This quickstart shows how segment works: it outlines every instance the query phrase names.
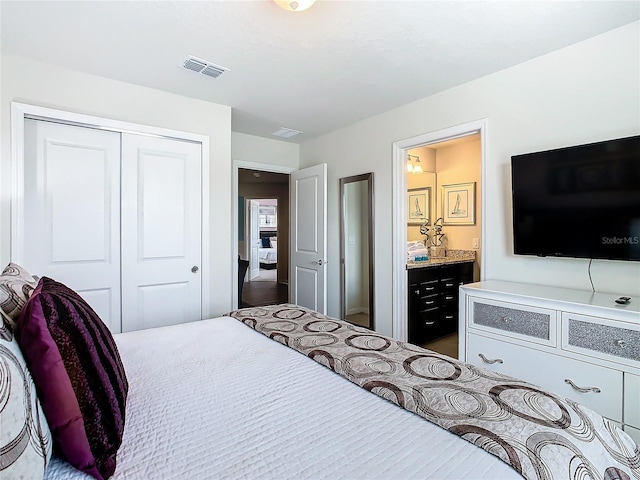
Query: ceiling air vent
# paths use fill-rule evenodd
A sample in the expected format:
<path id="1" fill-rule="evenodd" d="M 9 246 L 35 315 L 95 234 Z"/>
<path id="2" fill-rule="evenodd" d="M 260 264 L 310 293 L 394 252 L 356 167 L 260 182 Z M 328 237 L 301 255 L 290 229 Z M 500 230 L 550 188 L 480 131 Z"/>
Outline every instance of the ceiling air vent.
<path id="1" fill-rule="evenodd" d="M 209 76 L 214 78 L 218 78 L 223 73 L 229 69 L 195 57 L 190 57 L 183 63 L 183 67 L 189 70 Z"/>
<path id="2" fill-rule="evenodd" d="M 285 127 L 280 127 L 280 129 L 272 133 L 272 135 L 281 137 L 285 138 L 289 138 L 299 134 L 305 133 L 304 132 L 292 129 Z"/>

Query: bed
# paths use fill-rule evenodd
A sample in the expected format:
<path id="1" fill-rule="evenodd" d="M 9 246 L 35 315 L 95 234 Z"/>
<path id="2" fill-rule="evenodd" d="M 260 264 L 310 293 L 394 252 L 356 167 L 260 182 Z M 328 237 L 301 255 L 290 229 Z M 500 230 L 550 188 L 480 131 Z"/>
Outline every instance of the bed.
<path id="1" fill-rule="evenodd" d="M 261 240 L 261 246 L 258 251 L 260 268 L 269 270 L 277 268 L 277 239 L 276 232 L 260 232 Z"/>
<path id="2" fill-rule="evenodd" d="M 0 477 L 57 480 L 97 479 L 132 480 L 161 479 L 346 479 L 554 479 L 597 478 L 628 480 L 640 478 L 640 451 L 631 438 L 597 413 L 531 385 L 291 304 L 246 308 L 222 317 L 176 325 L 113 335 L 78 293 L 48 277 L 38 279 L 11 263 L 0 277 Z"/>
<path id="3" fill-rule="evenodd" d="M 582 408 L 577 416 L 569 404 L 560 421 L 569 422 L 570 442 L 542 425 L 558 421 L 552 407 L 558 399 L 536 393 L 535 387 L 458 362 L 448 357 L 381 336 L 367 330 L 291 304 L 238 310 L 224 317 L 114 336 L 129 379 L 126 426 L 114 479 L 210 478 L 215 479 L 405 479 L 420 478 L 457 479 L 576 478 L 594 468 L 598 478 L 640 478 L 640 452 L 630 438 L 594 413 Z M 425 386 L 431 376 L 450 384 L 451 372 L 459 370 L 498 384 L 532 389 L 523 395 L 527 406 L 481 411 L 480 402 L 470 409 L 471 416 L 487 417 L 497 433 L 493 436 L 469 431 L 461 437 L 455 418 L 468 406 L 473 384 L 452 393 L 435 389 L 430 405 L 421 405 L 415 391 L 403 391 L 414 381 Z M 91 478 L 55 457 L 46 470 L 46 480 Z M 442 410 L 444 429 L 410 410 Z M 508 424 L 517 408 L 526 408 L 534 420 Z M 517 440 L 524 426 L 533 429 L 526 448 Z M 428 367 L 418 368 L 415 356 L 434 360 Z M 382 379 L 398 378 L 400 395 Z M 536 468 L 528 450 L 540 450 L 541 459 Z M 458 415 L 444 412 L 443 399 L 458 409 Z M 498 456 L 520 466 L 521 474 Z M 571 444 L 580 445 L 587 458 Z"/>

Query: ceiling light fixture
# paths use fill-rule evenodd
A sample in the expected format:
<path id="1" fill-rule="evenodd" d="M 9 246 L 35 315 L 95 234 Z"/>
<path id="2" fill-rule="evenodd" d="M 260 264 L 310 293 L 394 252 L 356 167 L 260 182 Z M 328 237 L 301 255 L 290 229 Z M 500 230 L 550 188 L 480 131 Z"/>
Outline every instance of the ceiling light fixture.
<path id="1" fill-rule="evenodd" d="M 286 10 L 291 11 L 297 12 L 306 10 L 314 4 L 316 0 L 290 0 L 292 1 L 286 0 L 273 0 L 277 5 Z"/>
<path id="2" fill-rule="evenodd" d="M 419 156 L 407 154 L 407 160 L 406 164 L 408 173 L 412 173 L 419 174 L 424 173 L 419 157 Z"/>

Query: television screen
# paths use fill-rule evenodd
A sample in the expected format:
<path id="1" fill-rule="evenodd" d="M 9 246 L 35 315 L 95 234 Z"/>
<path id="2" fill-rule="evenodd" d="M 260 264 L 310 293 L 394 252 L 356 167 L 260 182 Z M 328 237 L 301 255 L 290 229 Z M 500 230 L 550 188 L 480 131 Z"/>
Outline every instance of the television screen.
<path id="1" fill-rule="evenodd" d="M 625 138 L 540 152 L 511 156 L 512 179 L 514 254 L 547 256 L 640 261 L 640 136 Z"/>

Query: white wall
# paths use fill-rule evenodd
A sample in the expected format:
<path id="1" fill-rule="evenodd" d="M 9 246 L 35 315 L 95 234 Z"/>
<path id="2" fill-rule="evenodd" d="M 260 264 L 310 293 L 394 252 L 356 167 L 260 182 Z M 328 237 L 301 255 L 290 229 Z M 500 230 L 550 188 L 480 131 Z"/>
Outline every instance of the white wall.
<path id="1" fill-rule="evenodd" d="M 289 167 L 298 170 L 300 145 L 279 140 L 260 137 L 236 132 L 232 132 L 231 136 L 232 146 L 232 157 L 234 161 L 268 164 L 283 167 Z"/>
<path id="2" fill-rule="evenodd" d="M 232 240 L 230 230 L 221 226 L 231 225 L 231 107 L 224 106 L 78 72 L 4 54 L 1 59 L 0 136 L 2 140 L 0 166 L 0 265 L 5 266 L 10 258 L 10 207 L 11 185 L 10 122 L 10 101 L 17 101 L 80 113 L 206 135 L 210 137 L 210 205 L 211 223 L 210 238 L 213 252 L 229 252 L 228 255 L 212 255 L 209 267 L 211 290 L 216 294 L 211 296 L 210 313 L 215 316 L 231 310 L 232 290 Z"/>
<path id="3" fill-rule="evenodd" d="M 483 219 L 481 204 L 480 200 L 482 192 L 481 177 L 481 147 L 479 135 L 474 135 L 477 139 L 436 149 L 436 159 L 438 212 L 437 216 L 443 216 L 443 209 L 442 186 L 446 185 L 475 182 L 475 225 L 448 225 L 443 227 L 443 231 L 446 235 L 446 244 L 448 249 L 467 250 L 472 250 L 472 238 L 481 238 L 481 227 Z M 478 255 L 478 263 L 481 261 Z"/>
<path id="4" fill-rule="evenodd" d="M 377 331 L 392 335 L 392 301 L 407 301 L 392 298 L 392 144 L 396 141 L 487 117 L 486 172 L 484 225 L 487 243 L 482 246 L 487 279 L 499 279 L 585 289 L 590 288 L 587 272 L 588 260 L 517 257 L 512 254 L 510 181 L 510 157 L 515 154 L 640 134 L 640 22 L 636 22 L 566 48 L 404 106 L 302 144 L 300 166 L 304 167 L 324 162 L 328 162 L 328 261 L 328 314 L 339 314 L 338 279 L 339 254 L 338 223 L 338 178 L 373 171 L 375 180 L 375 306 Z M 636 262 L 606 261 L 596 260 L 591 267 L 595 290 L 640 295 L 640 264 Z"/>

